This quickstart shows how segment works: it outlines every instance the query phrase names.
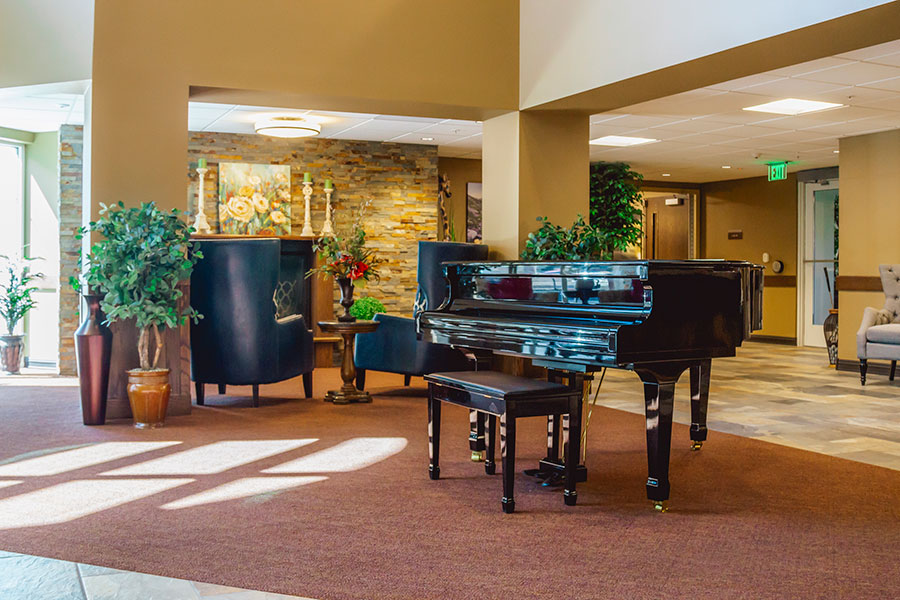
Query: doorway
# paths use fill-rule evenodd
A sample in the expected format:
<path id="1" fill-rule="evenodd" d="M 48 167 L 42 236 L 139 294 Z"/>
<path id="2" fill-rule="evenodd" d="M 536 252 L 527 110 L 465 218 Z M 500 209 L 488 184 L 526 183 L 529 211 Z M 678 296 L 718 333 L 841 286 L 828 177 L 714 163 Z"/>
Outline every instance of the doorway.
<path id="1" fill-rule="evenodd" d="M 805 183 L 801 198 L 801 223 L 800 254 L 801 276 L 799 302 L 800 313 L 798 338 L 804 346 L 826 347 L 823 326 L 830 309 L 837 308 L 837 295 L 835 291 L 835 279 L 838 274 L 839 185 L 837 178 Z"/>
<path id="2" fill-rule="evenodd" d="M 654 192 L 643 192 L 644 202 L 643 257 L 647 259 L 672 260 L 682 260 L 696 257 L 693 220 L 695 215 L 693 194 L 681 192 Z"/>

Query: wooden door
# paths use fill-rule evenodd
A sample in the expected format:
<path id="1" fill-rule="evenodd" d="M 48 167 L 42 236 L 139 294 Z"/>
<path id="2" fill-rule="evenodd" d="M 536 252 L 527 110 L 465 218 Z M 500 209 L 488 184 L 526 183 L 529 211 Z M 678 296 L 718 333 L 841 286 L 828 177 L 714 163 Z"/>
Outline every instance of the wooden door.
<path id="1" fill-rule="evenodd" d="M 674 199 L 670 197 L 654 197 L 645 199 L 644 248 L 644 257 L 650 259 L 688 259 L 690 255 L 690 198 L 686 196 L 679 196 Z"/>

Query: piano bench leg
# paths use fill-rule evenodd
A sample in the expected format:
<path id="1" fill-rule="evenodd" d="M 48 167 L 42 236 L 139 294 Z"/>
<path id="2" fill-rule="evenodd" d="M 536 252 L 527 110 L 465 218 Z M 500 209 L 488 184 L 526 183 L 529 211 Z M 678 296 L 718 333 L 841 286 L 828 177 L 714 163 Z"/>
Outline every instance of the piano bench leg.
<path id="1" fill-rule="evenodd" d="M 488 413 L 486 416 L 487 424 L 485 430 L 485 437 L 486 455 L 484 463 L 485 473 L 493 476 L 496 472 L 495 453 L 496 443 L 495 441 L 497 417 Z"/>
<path id="2" fill-rule="evenodd" d="M 429 384 L 428 413 L 428 438 L 429 460 L 429 476 L 431 480 L 438 480 L 440 476 L 439 460 L 440 440 L 441 414 L 441 401 L 434 396 L 434 384 Z"/>
<path id="3" fill-rule="evenodd" d="M 481 462 L 484 458 L 485 445 L 484 432 L 484 422 L 477 411 L 469 409 L 470 424 L 469 444 L 471 452 L 470 458 L 472 462 Z"/>
<path id="4" fill-rule="evenodd" d="M 514 492 L 515 466 L 516 422 L 515 416 L 504 412 L 500 417 L 500 438 L 502 461 L 503 495 L 501 499 L 501 505 L 504 513 L 513 513 L 515 509 Z"/>

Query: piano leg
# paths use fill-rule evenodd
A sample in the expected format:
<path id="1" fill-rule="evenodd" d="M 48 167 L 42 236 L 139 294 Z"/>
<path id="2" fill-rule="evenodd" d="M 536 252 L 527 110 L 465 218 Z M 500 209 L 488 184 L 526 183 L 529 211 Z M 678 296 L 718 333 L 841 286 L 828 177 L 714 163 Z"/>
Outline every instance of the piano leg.
<path id="1" fill-rule="evenodd" d="M 575 506 L 577 499 L 576 485 L 578 478 L 578 469 L 581 453 L 580 445 L 581 441 L 582 399 L 578 398 L 570 401 L 568 419 L 569 433 L 565 448 L 565 480 L 564 501 L 566 505 Z"/>
<path id="2" fill-rule="evenodd" d="M 478 411 L 470 410 L 469 413 L 470 425 L 469 444 L 471 452 L 471 460 L 478 463 L 484 459 L 485 443 L 485 420 L 480 417 Z"/>
<path id="3" fill-rule="evenodd" d="M 433 384 L 429 384 L 428 415 L 428 439 L 429 461 L 429 476 L 431 480 L 438 480 L 440 471 L 439 464 L 440 431 L 441 409 L 441 401 L 434 397 Z"/>
<path id="4" fill-rule="evenodd" d="M 511 513 L 515 511 L 514 490 L 515 469 L 516 417 L 511 417 L 504 412 L 500 417 L 500 439 L 502 462 L 503 494 L 501 501 L 503 512 Z"/>
<path id="5" fill-rule="evenodd" d="M 485 414 L 486 418 L 485 438 L 486 454 L 484 465 L 486 474 L 491 475 L 495 474 L 496 467 L 495 460 L 495 452 L 496 442 L 495 438 L 496 432 L 496 425 L 497 417 L 490 414 Z"/>
<path id="6" fill-rule="evenodd" d="M 699 451 L 707 437 L 707 415 L 710 379 L 711 360 L 708 359 L 690 367 L 691 405 L 691 417 L 690 438 L 692 440 L 691 451 Z"/>
<path id="7" fill-rule="evenodd" d="M 683 367 L 668 368 L 664 367 L 651 369 L 635 369 L 644 384 L 648 467 L 648 478 L 646 486 L 648 499 L 654 502 L 656 510 L 666 512 L 670 489 L 668 477 L 675 385 Z"/>

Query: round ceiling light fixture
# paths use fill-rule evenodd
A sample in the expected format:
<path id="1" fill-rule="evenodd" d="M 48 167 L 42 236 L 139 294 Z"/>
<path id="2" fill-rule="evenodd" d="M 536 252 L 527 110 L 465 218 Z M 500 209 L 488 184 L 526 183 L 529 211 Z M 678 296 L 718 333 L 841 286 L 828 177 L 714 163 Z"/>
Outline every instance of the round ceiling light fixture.
<path id="1" fill-rule="evenodd" d="M 317 123 L 312 122 L 301 117 L 283 116 L 277 116 L 268 118 L 255 122 L 255 130 L 257 134 L 283 138 L 294 138 L 309 137 L 317 135 L 321 132 L 321 126 Z"/>

